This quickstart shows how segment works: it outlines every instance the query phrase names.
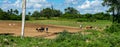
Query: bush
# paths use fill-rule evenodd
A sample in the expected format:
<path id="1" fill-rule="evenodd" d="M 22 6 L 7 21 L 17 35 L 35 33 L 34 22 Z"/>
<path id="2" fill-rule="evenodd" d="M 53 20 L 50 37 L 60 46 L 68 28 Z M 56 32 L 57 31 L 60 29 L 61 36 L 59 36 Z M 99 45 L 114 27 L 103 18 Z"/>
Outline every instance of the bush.
<path id="1" fill-rule="evenodd" d="M 60 34 L 56 39 L 55 41 L 57 42 L 61 42 L 67 39 L 69 38 L 67 37 L 71 37 L 70 33 L 68 31 L 64 30 L 64 31 L 60 33 Z"/>
<path id="2" fill-rule="evenodd" d="M 25 39 L 20 39 L 20 37 L 16 37 L 10 36 L 0 35 L 0 47 L 18 47 L 16 46 L 23 47 L 119 47 L 120 45 L 120 32 L 114 33 L 110 33 L 102 32 L 94 30 L 87 30 L 84 32 L 90 32 L 90 34 L 81 34 L 81 32 L 77 33 L 74 33 L 72 34 L 65 30 L 66 31 L 61 32 L 57 38 L 55 39 L 47 39 L 41 38 L 27 37 L 23 38 Z"/>
<path id="3" fill-rule="evenodd" d="M 71 19 L 78 18 L 81 16 L 78 14 L 65 14 L 60 17 L 65 18 Z"/>
<path id="4" fill-rule="evenodd" d="M 114 23 L 110 26 L 112 27 L 107 28 L 106 31 L 110 33 L 119 32 L 120 32 L 120 24 L 116 23 Z"/>
<path id="5" fill-rule="evenodd" d="M 88 22 L 88 20 L 86 19 L 78 19 L 77 22 Z"/>
<path id="6" fill-rule="evenodd" d="M 96 22 L 96 19 L 91 19 L 93 18 L 89 19 L 78 19 L 77 22 Z"/>

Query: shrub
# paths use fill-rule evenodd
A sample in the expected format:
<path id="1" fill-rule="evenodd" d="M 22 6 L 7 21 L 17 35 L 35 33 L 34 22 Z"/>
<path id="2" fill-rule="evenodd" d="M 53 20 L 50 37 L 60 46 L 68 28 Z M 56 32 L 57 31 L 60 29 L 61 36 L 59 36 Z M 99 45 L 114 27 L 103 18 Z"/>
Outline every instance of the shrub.
<path id="1" fill-rule="evenodd" d="M 60 17 L 65 18 L 71 19 L 78 18 L 80 17 L 80 14 L 65 14 Z"/>
<path id="2" fill-rule="evenodd" d="M 23 38 L 25 39 L 20 39 L 20 37 L 7 36 L 1 35 L 0 38 L 0 47 L 9 47 L 7 46 L 12 47 L 18 47 L 16 46 L 23 47 L 119 47 L 120 45 L 120 32 L 115 33 L 111 33 L 101 32 L 94 30 L 87 30 L 84 32 L 91 32 L 91 34 L 84 34 L 84 35 L 80 33 L 82 32 L 76 33 L 74 33 L 72 34 L 65 30 L 66 31 L 61 32 L 57 38 L 55 39 L 47 39 L 41 38 L 27 37 Z"/>
<path id="3" fill-rule="evenodd" d="M 56 39 L 55 41 L 57 42 L 61 42 L 67 39 L 69 38 L 67 37 L 71 37 L 70 33 L 68 31 L 64 30 L 64 31 L 60 33 L 60 34 Z"/>
<path id="4" fill-rule="evenodd" d="M 88 20 L 86 19 L 78 19 L 77 22 L 88 22 Z"/>
<path id="5" fill-rule="evenodd" d="M 95 19 L 89 18 L 91 19 L 78 19 L 77 22 L 96 22 L 96 19 Z"/>
<path id="6" fill-rule="evenodd" d="M 107 28 L 106 31 L 110 33 L 119 32 L 120 30 L 120 24 L 116 23 L 114 23 L 110 26 L 112 27 Z"/>

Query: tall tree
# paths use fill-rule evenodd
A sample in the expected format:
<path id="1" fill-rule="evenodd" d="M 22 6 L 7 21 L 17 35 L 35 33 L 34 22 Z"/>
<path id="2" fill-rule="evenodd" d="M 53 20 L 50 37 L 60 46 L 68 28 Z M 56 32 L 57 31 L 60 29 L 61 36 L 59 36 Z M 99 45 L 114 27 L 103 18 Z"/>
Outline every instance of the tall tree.
<path id="1" fill-rule="evenodd" d="M 70 14 L 79 14 L 79 11 L 72 7 L 69 7 L 65 9 L 65 13 Z"/>
<path id="2" fill-rule="evenodd" d="M 59 10 L 54 10 L 56 9 L 52 10 L 53 12 L 53 16 L 56 17 L 60 17 L 62 14 L 63 13 Z"/>
<path id="3" fill-rule="evenodd" d="M 28 12 L 28 15 L 31 16 L 31 12 Z"/>
<path id="4" fill-rule="evenodd" d="M 13 9 L 10 9 L 10 14 L 13 14 Z"/>
<path id="5" fill-rule="evenodd" d="M 8 14 L 5 12 L 1 12 L 0 15 L 0 19 L 3 20 L 9 20 L 10 19 L 10 15 L 9 17 Z"/>
<path id="6" fill-rule="evenodd" d="M 47 8 L 43 9 L 40 13 L 41 15 L 48 18 L 49 19 L 52 15 L 53 17 L 53 12 L 51 8 Z"/>
<path id="7" fill-rule="evenodd" d="M 119 0 L 102 0 L 104 1 L 103 4 L 102 2 L 103 6 L 109 6 L 110 7 L 109 11 L 112 12 L 113 16 L 113 22 L 115 22 L 120 23 L 120 5 L 117 4 L 120 4 Z"/>
<path id="8" fill-rule="evenodd" d="M 15 8 L 14 13 L 18 15 L 19 13 L 20 12 L 16 9 Z"/>
<path id="9" fill-rule="evenodd" d="M 40 17 L 40 12 L 38 11 L 34 11 L 32 15 L 33 18 L 34 16 L 37 21 Z"/>

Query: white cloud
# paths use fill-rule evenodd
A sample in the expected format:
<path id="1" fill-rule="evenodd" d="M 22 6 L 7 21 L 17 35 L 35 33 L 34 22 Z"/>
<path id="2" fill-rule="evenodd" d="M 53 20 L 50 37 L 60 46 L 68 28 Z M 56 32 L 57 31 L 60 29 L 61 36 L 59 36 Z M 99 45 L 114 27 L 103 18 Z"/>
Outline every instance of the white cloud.
<path id="1" fill-rule="evenodd" d="M 18 9 L 22 7 L 21 4 L 21 0 L 17 0 L 14 2 L 9 1 L 11 0 L 4 0 L 3 2 L 2 0 L 1 8 L 5 10 L 12 9 L 10 8 Z"/>
<path id="2" fill-rule="evenodd" d="M 34 8 L 41 8 L 43 6 L 40 4 L 36 4 L 35 3 Z"/>
<path id="3" fill-rule="evenodd" d="M 100 0 L 95 0 L 91 2 L 91 5 L 95 6 L 101 5 L 102 1 Z M 93 4 L 94 4 L 95 5 L 93 5 Z"/>
<path id="4" fill-rule="evenodd" d="M 22 4 L 20 3 L 23 1 L 19 0 L 16 0 L 16 2 L 12 4 L 18 8 L 22 8 Z"/>
<path id="5" fill-rule="evenodd" d="M 32 12 L 37 10 L 38 11 L 46 7 L 50 7 L 52 5 L 45 0 L 27 0 L 27 11 L 30 12 L 28 11 Z"/>
<path id="6" fill-rule="evenodd" d="M 27 11 L 31 10 L 35 11 L 33 10 L 38 10 L 38 8 L 41 9 L 39 8 L 51 6 L 46 0 L 27 0 L 27 5 L 26 3 Z M 0 2 L 2 2 L 2 5 L 0 6 L 3 10 L 7 10 L 12 8 L 15 9 L 22 9 L 22 0 L 14 0 L 16 1 L 11 3 L 11 1 L 9 0 L 4 0 Z M 8 2 L 9 2 L 9 3 L 8 4 Z"/>
<path id="7" fill-rule="evenodd" d="M 92 1 L 86 0 L 83 4 L 78 6 L 78 8 L 83 9 L 84 9 L 97 6 L 97 7 L 101 5 L 102 1 L 100 0 L 96 0 Z"/>
<path id="8" fill-rule="evenodd" d="M 90 7 L 91 3 L 90 1 L 86 0 L 85 3 L 84 3 L 80 6 L 78 6 L 78 8 L 85 9 Z"/>
<path id="9" fill-rule="evenodd" d="M 82 10 L 83 13 L 87 13 L 91 12 L 95 13 L 93 12 L 104 11 L 105 9 L 106 8 L 103 8 L 102 4 L 101 6 L 102 0 L 91 0 L 93 1 L 87 0 L 64 0 L 64 2 L 60 2 L 62 3 L 60 5 L 55 2 L 54 2 L 53 6 L 54 4 L 54 8 L 56 8 L 60 10 L 64 10 L 66 7 L 71 6 L 75 7 L 76 8 L 81 12 Z M 47 0 L 27 0 L 27 11 L 34 12 L 32 11 L 38 10 L 39 11 L 41 9 L 48 7 L 52 6 L 51 5 Z M 12 9 L 10 8 L 17 9 L 21 10 L 22 8 L 22 0 L 15 0 L 15 2 L 13 2 L 10 0 L 1 0 L 3 1 L 0 0 L 0 3 L 2 2 L 4 4 L 0 4 L 0 5 L 0 9 L 1 8 L 5 10 Z M 51 0 L 51 1 L 52 1 L 53 0 Z M 57 1 L 58 0 L 56 0 L 56 1 Z M 103 10 L 103 9 L 104 9 L 104 10 Z"/>
<path id="10" fill-rule="evenodd" d="M 12 3 L 7 1 L 9 0 L 1 0 L 0 3 Z"/>
<path id="11" fill-rule="evenodd" d="M 65 0 L 65 3 L 69 5 L 70 4 L 78 4 L 79 0 Z"/>
<path id="12" fill-rule="evenodd" d="M 46 0 L 27 0 L 28 2 L 35 3 L 46 2 Z"/>
<path id="13" fill-rule="evenodd" d="M 80 12 L 82 9 L 83 13 L 93 13 L 100 12 L 104 12 L 107 8 L 102 6 L 102 4 L 101 6 L 102 0 L 95 0 L 91 1 L 87 0 L 81 5 L 79 5 L 76 7 Z"/>
<path id="14" fill-rule="evenodd" d="M 27 0 L 27 8 L 33 7 L 35 9 L 45 7 L 52 6 L 45 0 Z"/>

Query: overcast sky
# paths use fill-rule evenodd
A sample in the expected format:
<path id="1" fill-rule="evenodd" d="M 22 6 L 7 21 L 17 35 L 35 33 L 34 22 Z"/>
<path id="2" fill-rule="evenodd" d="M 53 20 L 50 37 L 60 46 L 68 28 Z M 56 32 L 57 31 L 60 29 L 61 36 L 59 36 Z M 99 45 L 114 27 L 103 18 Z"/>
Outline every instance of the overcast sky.
<path id="1" fill-rule="evenodd" d="M 73 7 L 77 9 L 79 11 L 80 11 L 81 14 L 90 13 L 104 12 L 109 8 L 105 7 L 104 7 L 100 4 L 104 1 L 100 0 L 27 0 L 27 12 L 34 12 L 36 10 L 40 11 L 41 10 L 44 8 L 49 7 L 51 7 L 52 4 L 54 8 L 57 9 L 62 10 L 60 11 L 64 12 L 64 9 L 68 7 Z M 1 8 L 6 11 L 7 11 L 7 10 L 12 8 L 13 9 L 18 9 L 21 13 L 22 4 L 22 0 L 0 0 L 0 8 Z"/>

